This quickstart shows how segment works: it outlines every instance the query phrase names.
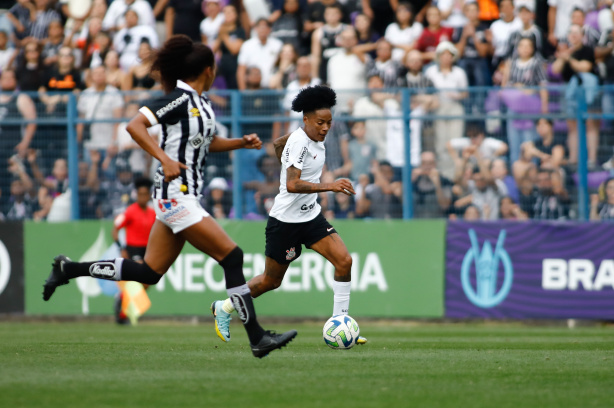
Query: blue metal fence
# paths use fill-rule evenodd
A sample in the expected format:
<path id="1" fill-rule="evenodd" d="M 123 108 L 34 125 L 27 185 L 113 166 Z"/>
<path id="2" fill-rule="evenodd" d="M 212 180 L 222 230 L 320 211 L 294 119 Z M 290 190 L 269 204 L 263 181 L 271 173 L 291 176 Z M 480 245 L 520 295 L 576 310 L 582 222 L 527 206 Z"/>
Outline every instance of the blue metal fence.
<path id="1" fill-rule="evenodd" d="M 448 128 L 460 136 L 465 136 L 463 128 L 467 121 L 484 121 L 487 136 L 509 142 L 509 133 L 518 120 L 523 122 L 527 132 L 535 133 L 530 122 L 543 117 L 553 120 L 560 135 L 565 136 L 564 120 L 576 120 L 578 128 L 578 153 L 577 164 L 565 167 L 566 178 L 575 180 L 570 191 L 572 198 L 569 208 L 571 218 L 586 220 L 589 216 L 589 195 L 591 191 L 585 120 L 598 119 L 605 124 L 600 128 L 602 143 L 601 162 L 610 157 L 614 142 L 613 131 L 614 112 L 609 112 L 606 104 L 600 105 L 601 98 L 610 97 L 614 94 L 611 86 L 588 90 L 581 87 L 577 89 L 575 97 L 576 106 L 574 110 L 567 109 L 570 102 L 564 100 L 565 86 L 548 88 L 548 112 L 535 111 L 539 98 L 537 89 L 470 88 L 464 98 L 452 99 L 447 94 L 450 90 L 427 89 L 423 90 L 406 89 L 337 91 L 348 108 L 343 112 L 335 111 L 333 120 L 344 125 L 343 141 L 349 136 L 348 126 L 360 121 L 386 126 L 395 121 L 402 124 L 402 132 L 404 164 L 398 168 L 403 193 L 395 200 L 400 206 L 400 217 L 410 220 L 415 215 L 412 178 L 412 140 L 423 141 L 422 150 L 434 150 L 440 138 L 451 136 L 438 134 L 437 124 L 450 120 L 461 125 Z M 229 127 L 232 138 L 257 129 L 261 132 L 260 137 L 266 141 L 291 129 L 283 129 L 289 124 L 297 121 L 296 117 L 288 115 L 287 97 L 284 92 L 266 90 L 241 93 L 237 91 L 215 91 L 211 93 L 219 124 Z M 44 149 L 47 138 L 52 139 L 47 125 L 53 125 L 55 130 L 65 129 L 69 189 L 74 192 L 80 189 L 79 167 L 83 152 L 82 142 L 77 141 L 77 127 L 84 124 L 125 122 L 131 118 L 86 118 L 77 111 L 79 95 L 69 94 L 65 114 L 47 115 L 36 93 L 28 94 L 37 106 L 37 119 L 28 122 L 18 115 L 14 117 L 3 115 L 0 126 L 34 123 L 39 126 L 35 138 L 38 149 Z M 231 162 L 226 158 L 218 162 L 212 158 L 216 170 L 206 173 L 209 178 L 216 176 L 226 177 L 231 184 L 233 216 L 237 218 L 249 217 L 255 205 L 246 203 L 244 184 L 255 169 L 255 158 L 242 151 L 236 151 Z M 435 96 L 440 102 L 439 109 L 417 113 L 412 104 L 426 94 Z M 82 219 L 79 194 L 71 194 L 70 218 Z M 366 101 L 375 107 L 372 114 L 354 114 L 356 105 Z M 418 139 L 412 137 L 410 123 L 413 119 L 421 122 L 421 134 Z M 454 163 L 446 162 L 447 157 L 438 157 L 440 167 L 454 168 Z M 396 106 L 393 112 L 383 109 L 388 100 Z M 386 134 L 371 135 L 370 139 L 387 138 Z M 586 91 L 591 91 L 591 104 L 587 103 Z M 231 174 L 225 174 L 230 162 L 232 167 Z M 7 188 L 9 183 L 5 182 L 1 185 Z M 453 107 L 446 112 L 445 106 Z M 373 201 L 374 206 L 381 204 Z"/>

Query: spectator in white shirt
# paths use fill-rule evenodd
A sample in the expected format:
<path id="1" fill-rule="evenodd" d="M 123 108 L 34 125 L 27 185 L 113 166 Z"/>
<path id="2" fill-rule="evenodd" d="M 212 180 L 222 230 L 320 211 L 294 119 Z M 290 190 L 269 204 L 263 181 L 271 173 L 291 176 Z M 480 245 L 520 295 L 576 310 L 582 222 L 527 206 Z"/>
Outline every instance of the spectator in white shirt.
<path id="1" fill-rule="evenodd" d="M 140 24 L 138 15 L 134 9 L 128 9 L 125 14 L 125 20 L 126 26 L 117 33 L 113 43 L 115 50 L 120 53 L 120 65 L 125 72 L 131 67 L 138 64 L 138 50 L 142 42 L 148 42 L 154 50 L 159 47 L 159 43 L 158 36 L 153 26 Z"/>
<path id="2" fill-rule="evenodd" d="M 437 0 L 437 6 L 441 12 L 442 20 L 441 25 L 444 27 L 450 27 L 455 29 L 462 28 L 467 23 L 467 19 L 464 14 L 463 9 L 465 4 L 474 1 L 456 0 Z"/>
<path id="3" fill-rule="evenodd" d="M 79 98 L 77 109 L 81 117 L 87 119 L 104 119 L 118 118 L 122 117 L 123 99 L 118 89 L 107 84 L 106 71 L 105 66 L 99 66 L 91 69 L 92 86 L 84 90 Z M 79 135 L 84 144 L 87 158 L 89 159 L 89 151 L 96 150 L 101 154 L 103 162 L 103 171 L 110 171 L 111 158 L 117 154 L 117 123 L 92 123 L 81 128 Z M 83 135 L 83 129 L 87 129 L 87 134 Z"/>
<path id="4" fill-rule="evenodd" d="M 450 119 L 439 119 L 435 121 L 435 150 L 441 164 L 441 171 L 444 176 L 451 179 L 454 174 L 454 166 L 447 151 L 446 146 L 448 141 L 463 136 L 463 122 L 464 108 L 461 101 L 467 97 L 468 79 L 463 69 L 454 65 L 458 52 L 452 43 L 445 41 L 438 44 L 435 52 L 436 58 L 436 64 L 429 67 L 425 72 L 425 76 L 430 79 L 439 91 L 439 101 L 440 105 L 436 113 L 437 115 L 459 117 Z"/>
<path id="5" fill-rule="evenodd" d="M 513 0 L 502 0 L 500 3 L 500 19 L 494 22 L 487 33 L 487 39 L 491 44 L 493 50 L 492 67 L 496 70 L 504 60 L 508 54 L 508 48 L 511 36 L 513 32 L 521 30 L 523 25 L 521 20 L 515 16 L 515 12 Z"/>
<path id="6" fill-rule="evenodd" d="M 200 23 L 200 30 L 202 42 L 212 48 L 221 27 L 225 20 L 224 14 L 220 12 L 221 9 L 219 0 L 206 0 L 206 13 L 207 17 Z"/>
<path id="7" fill-rule="evenodd" d="M 306 56 L 298 58 L 296 62 L 296 71 L 297 79 L 289 83 L 286 88 L 286 93 L 283 102 L 283 107 L 288 113 L 288 115 L 296 120 L 295 122 L 290 122 L 286 129 L 295 129 L 301 125 L 302 116 L 303 116 L 301 112 L 295 112 L 291 110 L 292 101 L 300 91 L 306 87 L 320 85 L 321 79 L 312 77 L 312 65 L 310 57 Z"/>
<path id="8" fill-rule="evenodd" d="M 262 87 L 268 87 L 273 69 L 283 45 L 281 41 L 270 36 L 271 30 L 271 25 L 268 20 L 264 18 L 260 18 L 255 24 L 254 28 L 256 36 L 244 42 L 241 47 L 238 57 L 237 80 L 239 90 L 246 90 L 246 71 L 247 67 L 255 66 L 259 68 L 262 75 L 261 83 Z"/>
<path id="9" fill-rule="evenodd" d="M 345 90 L 358 90 L 366 88 L 367 83 L 366 72 L 366 63 L 368 58 L 365 54 L 358 52 L 353 49 L 357 44 L 357 38 L 356 31 L 352 28 L 347 28 L 339 36 L 341 46 L 343 50 L 332 57 L 329 61 L 327 69 L 328 73 L 328 83 L 337 93 L 337 111 L 347 113 L 351 110 L 350 103 L 355 100 L 361 95 L 355 92 L 342 92 Z"/>
<path id="10" fill-rule="evenodd" d="M 6 31 L 0 31 L 0 72 L 3 71 L 9 67 L 9 63 L 13 60 L 13 56 L 16 50 L 12 47 L 8 46 L 8 36 Z"/>
<path id="11" fill-rule="evenodd" d="M 155 18 L 150 4 L 144 0 L 114 0 L 110 5 L 105 16 L 104 17 L 102 25 L 104 30 L 112 31 L 116 32 L 126 27 L 125 14 L 128 9 L 132 9 L 137 13 L 140 24 L 153 27 L 155 23 Z"/>
<path id="12" fill-rule="evenodd" d="M 497 139 L 489 137 L 485 137 L 484 124 L 478 121 L 472 121 L 467 123 L 466 137 L 462 137 L 450 140 L 447 144 L 447 150 L 457 166 L 463 157 L 463 153 L 468 149 L 472 152 L 479 151 L 481 158 L 491 161 L 506 154 L 508 147 L 506 143 Z"/>
<path id="13" fill-rule="evenodd" d="M 560 41 L 565 41 L 566 39 L 568 30 L 571 24 L 571 16 L 574 9 L 578 8 L 585 11 L 586 4 L 585 0 L 548 0 L 548 4 L 549 8 L 548 13 L 548 40 L 555 48 Z"/>
<path id="14" fill-rule="evenodd" d="M 421 23 L 414 21 L 415 17 L 413 6 L 408 3 L 401 3 L 397 6 L 396 13 L 396 22 L 390 24 L 387 28 L 385 33 L 385 37 L 394 47 L 392 54 L 392 59 L 401 62 L 406 54 L 414 48 L 415 43 L 422 33 L 423 27 Z"/>

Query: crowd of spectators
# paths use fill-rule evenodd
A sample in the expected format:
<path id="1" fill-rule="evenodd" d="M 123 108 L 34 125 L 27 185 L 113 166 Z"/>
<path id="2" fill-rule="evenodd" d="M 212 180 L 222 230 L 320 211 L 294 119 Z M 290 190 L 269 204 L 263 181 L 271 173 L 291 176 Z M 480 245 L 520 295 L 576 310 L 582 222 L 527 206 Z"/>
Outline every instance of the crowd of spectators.
<path id="1" fill-rule="evenodd" d="M 613 0 L 424 0 L 407 2 L 392 0 L 22 0 L 0 3 L 5 12 L 0 20 L 0 218 L 48 220 L 65 219 L 72 194 L 78 194 L 81 218 L 111 218 L 134 200 L 133 181 L 137 176 L 149 176 L 156 163 L 131 141 L 125 125 L 141 104 L 161 91 L 160 82 L 150 71 L 152 54 L 168 36 L 181 33 L 210 46 L 217 57 L 218 74 L 210 97 L 219 113 L 229 113 L 230 101 L 221 90 L 242 90 L 240 113 L 268 117 L 271 123 L 243 123 L 243 133 L 257 133 L 266 145 L 261 151 L 240 152 L 243 212 L 254 219 L 265 218 L 278 188 L 280 167 L 270 142 L 300 125 L 300 115 L 289 111 L 292 99 L 302 87 L 326 83 L 338 92 L 337 119 L 326 138 L 327 158 L 323 181 L 347 176 L 355 183 L 356 197 L 327 193 L 320 196 L 325 215 L 332 218 L 400 218 L 403 206 L 402 171 L 410 164 L 414 216 L 474 220 L 523 219 L 565 219 L 577 217 L 576 195 L 579 124 L 586 128 L 592 219 L 614 219 L 614 185 L 609 178 L 612 167 L 612 121 L 592 118 L 577 124 L 578 89 L 583 90 L 590 113 L 614 113 L 614 65 Z M 232 217 L 232 155 L 222 154 L 210 158 L 206 176 L 211 181 L 203 192 L 203 205 L 217 217 Z M 94 122 L 77 125 L 79 176 L 77 193 L 69 189 L 67 165 L 68 147 L 64 120 L 74 100 L 78 117 Z M 411 162 L 406 164 L 401 89 L 410 89 Z M 150 129 L 152 138 L 159 138 L 160 129 Z M 229 134 L 229 129 L 219 124 L 219 134 Z"/>

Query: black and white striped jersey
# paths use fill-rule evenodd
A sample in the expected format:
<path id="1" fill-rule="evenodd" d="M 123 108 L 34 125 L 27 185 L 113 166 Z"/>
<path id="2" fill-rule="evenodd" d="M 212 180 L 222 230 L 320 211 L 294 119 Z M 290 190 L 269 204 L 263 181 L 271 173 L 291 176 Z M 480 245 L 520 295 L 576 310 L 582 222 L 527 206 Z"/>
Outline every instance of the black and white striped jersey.
<path id="1" fill-rule="evenodd" d="M 179 80 L 175 89 L 168 94 L 161 97 L 142 107 L 139 111 L 146 116 L 152 126 L 158 124 L 162 126 L 162 134 L 160 146 L 170 158 L 186 165 L 189 169 L 182 169 L 180 177 L 170 182 L 165 182 L 162 166 L 159 167 L 154 178 L 154 198 L 165 199 L 181 197 L 187 195 L 199 197 L 203 188 L 203 172 L 210 144 L 215 133 L 215 115 L 208 99 L 204 96 L 199 94 L 185 82 Z"/>

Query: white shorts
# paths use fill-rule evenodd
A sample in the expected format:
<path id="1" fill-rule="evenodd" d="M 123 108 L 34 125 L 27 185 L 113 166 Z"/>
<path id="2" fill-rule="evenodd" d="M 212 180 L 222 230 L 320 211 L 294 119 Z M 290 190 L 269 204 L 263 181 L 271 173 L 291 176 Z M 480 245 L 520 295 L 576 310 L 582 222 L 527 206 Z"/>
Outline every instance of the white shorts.
<path id="1" fill-rule="evenodd" d="M 185 229 L 199 222 L 204 218 L 209 216 L 208 212 L 202 208 L 197 198 L 193 196 L 186 196 L 184 197 L 169 199 L 154 199 L 154 209 L 156 214 L 156 218 L 162 222 L 167 226 L 176 234 Z"/>

